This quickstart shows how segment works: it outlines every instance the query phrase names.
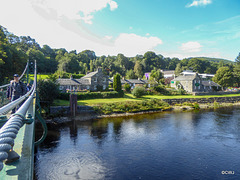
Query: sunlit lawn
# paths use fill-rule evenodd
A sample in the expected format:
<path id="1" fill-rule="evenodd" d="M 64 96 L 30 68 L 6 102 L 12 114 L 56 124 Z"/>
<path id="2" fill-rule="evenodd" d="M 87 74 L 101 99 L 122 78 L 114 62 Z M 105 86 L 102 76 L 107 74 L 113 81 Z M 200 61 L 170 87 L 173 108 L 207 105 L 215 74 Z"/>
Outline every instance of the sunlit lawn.
<path id="1" fill-rule="evenodd" d="M 43 79 L 47 79 L 49 75 L 47 74 L 37 74 L 37 78 L 38 80 Z M 30 74 L 29 77 L 31 80 L 34 80 L 34 75 L 32 74 Z"/>
<path id="2" fill-rule="evenodd" d="M 220 97 L 227 97 L 236 96 L 240 96 L 240 94 L 236 94 L 220 95 L 206 95 L 202 96 L 184 95 L 171 96 L 161 95 L 148 95 L 144 96 L 141 98 L 136 98 L 131 94 L 125 94 L 123 98 L 114 98 L 98 99 L 80 100 L 78 100 L 78 105 L 86 105 L 90 106 L 99 104 L 110 103 L 118 102 L 133 101 L 137 101 L 141 100 L 154 98 L 159 99 L 166 99 L 183 98 L 203 98 Z M 54 103 L 55 106 L 67 106 L 69 105 L 69 101 L 65 100 L 55 100 Z"/>

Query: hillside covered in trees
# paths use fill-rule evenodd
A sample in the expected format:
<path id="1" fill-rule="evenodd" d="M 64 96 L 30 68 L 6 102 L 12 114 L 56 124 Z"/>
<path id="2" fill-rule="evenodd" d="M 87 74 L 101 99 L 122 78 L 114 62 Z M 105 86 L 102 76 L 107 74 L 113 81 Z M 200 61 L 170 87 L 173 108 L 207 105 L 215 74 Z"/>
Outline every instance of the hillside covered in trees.
<path id="1" fill-rule="evenodd" d="M 134 57 L 127 57 L 123 54 L 119 54 L 116 56 L 103 56 L 97 57 L 94 51 L 88 50 L 84 50 L 78 53 L 76 50 L 68 51 L 64 48 L 58 49 L 53 49 L 47 45 L 40 46 L 35 40 L 28 36 L 20 36 L 20 37 L 8 32 L 6 28 L 0 26 L 0 84 L 9 81 L 13 74 L 22 72 L 28 59 L 31 61 L 36 60 L 38 68 L 38 73 L 50 74 L 55 73 L 61 76 L 65 73 L 85 74 L 89 71 L 94 71 L 97 67 L 101 66 L 105 72 L 107 74 L 111 77 L 118 72 L 122 76 L 132 79 L 137 78 L 142 78 L 145 72 L 149 72 L 152 70 L 160 69 L 169 70 L 176 70 L 177 74 L 186 69 L 191 69 L 200 73 L 209 73 L 214 74 L 221 66 L 226 66 L 233 70 L 234 63 L 231 61 L 220 59 L 199 57 L 201 58 L 189 58 L 181 60 L 174 58 L 164 57 L 160 54 L 149 51 L 142 55 L 137 55 Z"/>

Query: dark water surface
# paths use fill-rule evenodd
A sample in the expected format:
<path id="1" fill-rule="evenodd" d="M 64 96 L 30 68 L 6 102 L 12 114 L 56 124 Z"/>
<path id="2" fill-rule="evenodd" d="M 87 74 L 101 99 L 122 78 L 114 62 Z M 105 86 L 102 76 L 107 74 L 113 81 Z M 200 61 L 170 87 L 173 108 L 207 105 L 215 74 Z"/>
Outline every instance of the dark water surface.
<path id="1" fill-rule="evenodd" d="M 91 122 L 78 122 L 74 121 L 59 125 L 53 125 L 49 126 L 49 133 L 47 138 L 44 143 L 37 148 L 35 156 L 35 177 L 40 180 L 67 179 L 112 179 L 116 180 L 135 179 L 209 179 L 240 179 L 240 108 L 236 107 L 208 111 L 175 113 L 165 113 L 146 115 L 128 118 L 121 118 L 103 119 Z M 232 171 L 234 174 L 223 175 L 221 171 Z"/>

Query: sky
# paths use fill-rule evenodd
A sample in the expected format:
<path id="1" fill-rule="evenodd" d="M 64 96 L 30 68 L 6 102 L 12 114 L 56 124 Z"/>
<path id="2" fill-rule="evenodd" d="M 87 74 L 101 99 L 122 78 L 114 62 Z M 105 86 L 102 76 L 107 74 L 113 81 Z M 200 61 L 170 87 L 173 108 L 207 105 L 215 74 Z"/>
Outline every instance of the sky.
<path id="1" fill-rule="evenodd" d="M 80 52 L 87 49 L 94 51 L 97 56 L 106 55 L 116 55 L 121 52 L 126 56 L 131 57 L 143 54 L 148 51 L 153 51 L 157 54 L 161 54 L 165 57 L 176 57 L 181 59 L 189 57 L 209 57 L 222 58 L 232 60 L 236 58 L 240 51 L 240 0 L 135 0 L 1 0 L 0 15 L 0 25 L 6 27 L 8 31 L 19 36 L 30 36 L 36 40 L 41 46 L 46 44 L 53 48 L 64 48 L 69 51 L 74 50 Z"/>

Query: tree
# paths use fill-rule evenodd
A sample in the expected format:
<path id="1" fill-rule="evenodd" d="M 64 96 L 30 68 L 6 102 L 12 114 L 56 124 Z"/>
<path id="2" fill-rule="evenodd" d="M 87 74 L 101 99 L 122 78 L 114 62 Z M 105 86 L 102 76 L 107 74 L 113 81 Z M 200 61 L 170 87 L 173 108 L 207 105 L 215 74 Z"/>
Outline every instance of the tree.
<path id="1" fill-rule="evenodd" d="M 238 63 L 240 63 L 240 52 L 239 54 L 236 58 L 235 61 Z"/>
<path id="2" fill-rule="evenodd" d="M 117 91 L 118 92 L 122 90 L 122 87 L 120 78 L 120 74 L 117 73 L 114 77 L 113 82 L 113 87 L 114 91 Z"/>
<path id="3" fill-rule="evenodd" d="M 175 70 L 175 75 L 178 76 L 179 76 L 182 71 L 181 63 L 178 63 Z"/>
<path id="4" fill-rule="evenodd" d="M 137 77 L 132 69 L 131 69 L 127 71 L 126 74 L 126 78 L 129 79 L 137 79 Z"/>
<path id="5" fill-rule="evenodd" d="M 240 52 L 239 54 L 236 58 L 236 60 L 235 58 L 236 63 L 234 67 L 234 72 L 235 82 L 238 87 L 240 86 Z"/>
<path id="6" fill-rule="evenodd" d="M 136 61 L 134 68 L 134 71 L 136 75 L 138 78 L 142 78 L 143 74 L 143 70 L 142 66 L 139 61 Z"/>
<path id="7" fill-rule="evenodd" d="M 233 72 L 231 71 L 229 67 L 222 67 L 218 69 L 215 75 L 212 80 L 222 86 L 225 87 L 233 86 L 234 79 Z"/>
<path id="8" fill-rule="evenodd" d="M 163 73 L 159 70 L 155 71 L 157 70 L 153 70 L 151 71 L 150 80 L 154 80 L 155 81 L 159 84 L 163 84 L 164 82 L 164 78 Z"/>

